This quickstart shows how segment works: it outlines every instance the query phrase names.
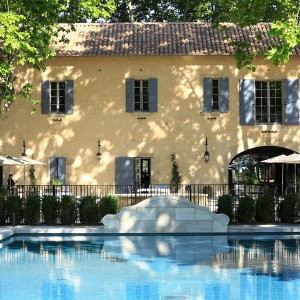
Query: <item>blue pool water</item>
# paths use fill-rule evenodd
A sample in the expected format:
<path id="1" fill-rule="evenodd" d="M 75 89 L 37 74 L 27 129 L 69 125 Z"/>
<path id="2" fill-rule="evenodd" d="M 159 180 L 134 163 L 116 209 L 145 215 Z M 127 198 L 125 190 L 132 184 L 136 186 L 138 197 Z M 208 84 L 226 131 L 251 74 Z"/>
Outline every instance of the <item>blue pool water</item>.
<path id="1" fill-rule="evenodd" d="M 65 299 L 145 300 L 238 299 L 248 300 L 300 299 L 300 237 L 294 236 L 178 236 L 139 236 L 133 236 L 45 237 L 16 237 L 0 245 L 0 300 L 15 299 Z"/>

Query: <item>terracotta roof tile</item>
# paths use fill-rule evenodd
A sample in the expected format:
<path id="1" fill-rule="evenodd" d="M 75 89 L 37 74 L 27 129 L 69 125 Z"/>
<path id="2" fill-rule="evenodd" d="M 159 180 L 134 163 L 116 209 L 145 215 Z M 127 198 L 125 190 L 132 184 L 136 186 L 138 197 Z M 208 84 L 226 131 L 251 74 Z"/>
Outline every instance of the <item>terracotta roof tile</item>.
<path id="1" fill-rule="evenodd" d="M 232 24 L 226 24 L 225 29 L 213 29 L 210 23 L 81 23 L 74 26 L 76 30 L 67 34 L 67 38 L 71 41 L 67 44 L 60 43 L 53 45 L 56 51 L 58 56 L 129 56 L 154 55 L 234 55 L 234 48 L 229 42 L 241 41 L 251 43 L 247 51 L 251 54 L 264 50 L 274 43 L 280 44 L 279 40 L 268 35 L 271 23 L 260 23 L 254 26 L 240 28 Z M 294 54 L 300 54 L 299 48 L 295 48 Z M 64 23 L 63 26 L 68 27 Z"/>

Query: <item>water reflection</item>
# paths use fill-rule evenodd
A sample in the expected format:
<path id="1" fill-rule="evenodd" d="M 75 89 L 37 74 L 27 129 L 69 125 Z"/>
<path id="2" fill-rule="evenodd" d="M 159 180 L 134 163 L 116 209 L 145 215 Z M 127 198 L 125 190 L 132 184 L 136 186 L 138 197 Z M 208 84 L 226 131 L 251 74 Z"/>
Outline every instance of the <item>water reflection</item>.
<path id="1" fill-rule="evenodd" d="M 26 299 L 21 295 L 31 295 L 31 299 L 141 299 L 145 300 L 162 299 L 283 299 L 297 299 L 300 292 L 300 241 L 298 237 L 280 236 L 188 236 L 156 235 L 143 236 L 139 235 L 116 236 L 102 235 L 104 236 L 74 237 L 18 237 L 0 248 L 0 299 Z"/>

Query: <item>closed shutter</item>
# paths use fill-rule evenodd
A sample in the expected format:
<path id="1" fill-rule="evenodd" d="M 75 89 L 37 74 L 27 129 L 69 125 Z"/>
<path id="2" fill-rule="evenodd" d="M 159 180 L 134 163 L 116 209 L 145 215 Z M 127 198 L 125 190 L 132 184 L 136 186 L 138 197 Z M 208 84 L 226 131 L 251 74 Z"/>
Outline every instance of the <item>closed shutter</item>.
<path id="1" fill-rule="evenodd" d="M 212 78 L 206 77 L 204 77 L 203 80 L 203 111 L 206 112 L 212 112 Z"/>
<path id="2" fill-rule="evenodd" d="M 58 177 L 59 181 L 63 182 L 64 186 L 66 183 L 66 158 L 64 157 L 60 157 L 56 158 L 58 159 L 58 164 L 57 162 L 58 168 Z"/>
<path id="3" fill-rule="evenodd" d="M 55 157 L 50 157 L 50 185 L 51 183 L 53 178 L 58 176 L 57 171 L 57 158 Z"/>
<path id="4" fill-rule="evenodd" d="M 44 114 L 49 114 L 50 110 L 50 89 L 49 80 L 43 80 L 41 84 L 41 113 Z"/>
<path id="5" fill-rule="evenodd" d="M 55 177 L 57 177 L 59 181 L 63 182 L 64 186 L 66 183 L 66 158 L 64 157 L 50 157 L 50 185 L 52 180 Z"/>
<path id="6" fill-rule="evenodd" d="M 134 186 L 134 159 L 130 157 L 116 157 L 115 162 L 115 166 L 116 186 L 116 191 L 118 194 L 129 193 L 130 191 L 130 186 Z"/>
<path id="7" fill-rule="evenodd" d="M 254 80 L 250 79 L 241 79 L 240 82 L 240 124 L 243 125 L 254 125 L 254 91 L 255 89 Z"/>
<path id="8" fill-rule="evenodd" d="M 133 112 L 134 110 L 134 79 L 130 78 L 127 78 L 126 81 L 126 112 Z"/>
<path id="9" fill-rule="evenodd" d="M 229 79 L 227 78 L 220 78 L 220 112 L 229 112 Z"/>
<path id="10" fill-rule="evenodd" d="M 73 114 L 73 110 L 74 102 L 73 97 L 74 99 L 74 87 L 73 80 L 66 80 L 65 83 L 65 114 Z"/>
<path id="11" fill-rule="evenodd" d="M 152 112 L 157 112 L 158 110 L 158 85 L 157 78 L 150 78 L 149 81 L 149 111 Z"/>
<path id="12" fill-rule="evenodd" d="M 284 82 L 284 108 L 285 117 L 284 115 L 285 125 L 299 125 L 299 107 L 298 103 L 299 93 L 299 83 L 298 79 L 286 79 Z"/>

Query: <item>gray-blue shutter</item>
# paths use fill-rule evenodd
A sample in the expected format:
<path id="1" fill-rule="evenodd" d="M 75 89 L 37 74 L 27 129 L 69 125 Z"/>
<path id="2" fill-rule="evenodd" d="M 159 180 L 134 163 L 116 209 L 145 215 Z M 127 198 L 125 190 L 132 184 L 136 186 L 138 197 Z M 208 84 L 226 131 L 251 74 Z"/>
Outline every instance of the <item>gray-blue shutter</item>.
<path id="1" fill-rule="evenodd" d="M 206 77 L 204 77 L 203 80 L 203 111 L 206 112 L 212 112 L 212 78 Z"/>
<path id="2" fill-rule="evenodd" d="M 49 114 L 50 110 L 50 85 L 49 80 L 43 80 L 41 84 L 41 113 L 44 114 Z"/>
<path id="3" fill-rule="evenodd" d="M 50 185 L 53 178 L 58 176 L 57 169 L 57 157 L 50 157 Z"/>
<path id="4" fill-rule="evenodd" d="M 229 112 L 229 79 L 227 78 L 220 78 L 220 112 Z"/>
<path id="5" fill-rule="evenodd" d="M 240 124 L 243 125 L 254 125 L 254 93 L 255 89 L 254 80 L 250 79 L 240 79 Z"/>
<path id="6" fill-rule="evenodd" d="M 66 80 L 65 83 L 65 114 L 73 114 L 74 96 L 74 85 L 73 80 Z"/>
<path id="7" fill-rule="evenodd" d="M 115 162 L 115 167 L 116 185 L 116 189 L 117 193 L 121 194 L 130 192 L 129 188 L 134 185 L 134 159 L 130 157 L 116 157 Z"/>
<path id="8" fill-rule="evenodd" d="M 298 79 L 286 79 L 284 82 L 284 104 L 285 110 L 284 108 L 285 117 L 284 115 L 285 125 L 299 125 L 299 107 L 298 103 L 299 93 L 299 83 Z"/>
<path id="9" fill-rule="evenodd" d="M 149 78 L 148 83 L 149 81 L 149 111 L 152 112 L 157 112 L 158 110 L 158 83 L 157 78 Z"/>
<path id="10" fill-rule="evenodd" d="M 66 183 L 66 157 L 59 157 L 57 158 L 58 162 L 57 165 L 58 171 L 57 169 L 58 177 L 59 181 L 63 182 L 64 186 Z"/>
<path id="11" fill-rule="evenodd" d="M 126 112 L 133 112 L 134 110 L 134 79 L 132 78 L 127 78 L 126 81 Z"/>

